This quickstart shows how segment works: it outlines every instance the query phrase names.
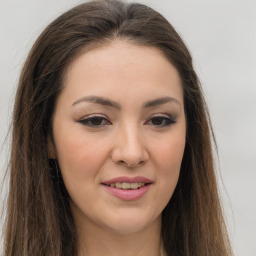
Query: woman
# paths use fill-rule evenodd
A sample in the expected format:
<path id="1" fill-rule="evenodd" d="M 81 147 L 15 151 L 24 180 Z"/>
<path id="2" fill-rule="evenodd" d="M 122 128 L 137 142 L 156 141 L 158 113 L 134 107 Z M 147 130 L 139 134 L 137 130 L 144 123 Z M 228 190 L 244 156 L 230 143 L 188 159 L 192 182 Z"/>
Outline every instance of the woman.
<path id="1" fill-rule="evenodd" d="M 232 255 L 221 209 L 214 171 L 210 137 L 213 135 L 207 110 L 189 52 L 179 36 L 165 18 L 150 8 L 140 4 L 127 4 L 120 1 L 93 1 L 78 6 L 59 17 L 46 28 L 32 48 L 21 74 L 14 107 L 12 149 L 10 163 L 10 186 L 5 237 L 5 255 L 33 256 L 38 255 L 153 255 L 197 255 L 215 256 Z"/>

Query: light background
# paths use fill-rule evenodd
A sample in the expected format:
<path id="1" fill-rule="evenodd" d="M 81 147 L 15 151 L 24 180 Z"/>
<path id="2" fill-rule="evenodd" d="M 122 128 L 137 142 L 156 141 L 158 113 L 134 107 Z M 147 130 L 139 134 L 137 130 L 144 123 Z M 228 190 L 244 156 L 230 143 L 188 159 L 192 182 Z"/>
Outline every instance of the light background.
<path id="1" fill-rule="evenodd" d="M 218 144 L 220 161 L 218 167 L 218 171 L 222 177 L 221 192 L 230 234 L 236 256 L 256 256 L 256 169 L 255 165 L 256 155 L 256 22 L 256 0 L 157 0 L 138 0 L 138 2 L 147 4 L 163 14 L 183 37 L 192 54 L 197 72 L 201 80 L 209 107 Z M 42 1 L 36 0 L 0 0 L 0 147 L 1 151 L 0 160 L 0 177 L 3 175 L 9 150 L 8 138 L 4 144 L 10 122 L 14 96 L 20 70 L 28 52 L 36 38 L 48 23 L 64 11 L 83 1 L 73 0 L 46 0 Z M 4 196 L 3 194 L 0 201 L 2 206 Z"/>

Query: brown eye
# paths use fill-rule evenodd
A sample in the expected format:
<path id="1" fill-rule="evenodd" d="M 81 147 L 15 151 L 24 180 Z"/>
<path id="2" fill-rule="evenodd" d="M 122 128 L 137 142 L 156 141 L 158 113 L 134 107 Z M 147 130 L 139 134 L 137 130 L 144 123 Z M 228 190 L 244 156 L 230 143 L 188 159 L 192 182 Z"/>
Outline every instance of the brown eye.
<path id="1" fill-rule="evenodd" d="M 159 127 L 171 126 L 170 125 L 175 123 L 176 121 L 174 119 L 166 117 L 167 116 L 156 116 L 154 117 L 149 120 L 150 124 L 151 125 Z"/>
<path id="2" fill-rule="evenodd" d="M 90 117 L 85 119 L 79 120 L 79 122 L 86 126 L 98 128 L 99 127 L 101 127 L 105 125 L 109 125 L 111 124 L 110 121 L 103 117 L 99 116 L 92 116 L 94 117 Z"/>

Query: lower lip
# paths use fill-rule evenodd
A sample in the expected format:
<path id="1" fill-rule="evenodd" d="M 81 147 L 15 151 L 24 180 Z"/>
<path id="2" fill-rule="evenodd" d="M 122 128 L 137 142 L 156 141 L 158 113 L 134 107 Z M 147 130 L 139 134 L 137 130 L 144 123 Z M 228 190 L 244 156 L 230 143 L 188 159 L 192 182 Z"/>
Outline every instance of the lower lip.
<path id="1" fill-rule="evenodd" d="M 126 189 L 128 190 L 116 188 L 105 185 L 104 185 L 109 192 L 113 195 L 120 199 L 129 201 L 130 200 L 135 200 L 140 198 L 147 193 L 151 185 L 152 184 L 148 184 L 145 186 L 141 187 L 138 189 Z"/>

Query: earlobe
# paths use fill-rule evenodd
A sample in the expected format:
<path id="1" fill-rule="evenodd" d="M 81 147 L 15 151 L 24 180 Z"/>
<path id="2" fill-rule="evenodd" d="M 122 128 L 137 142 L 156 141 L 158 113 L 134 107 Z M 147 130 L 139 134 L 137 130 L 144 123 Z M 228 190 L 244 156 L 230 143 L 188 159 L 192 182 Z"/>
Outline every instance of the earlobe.
<path id="1" fill-rule="evenodd" d="M 51 159 L 56 159 L 56 153 L 55 146 L 53 140 L 50 136 L 48 136 L 47 143 L 48 158 Z"/>

